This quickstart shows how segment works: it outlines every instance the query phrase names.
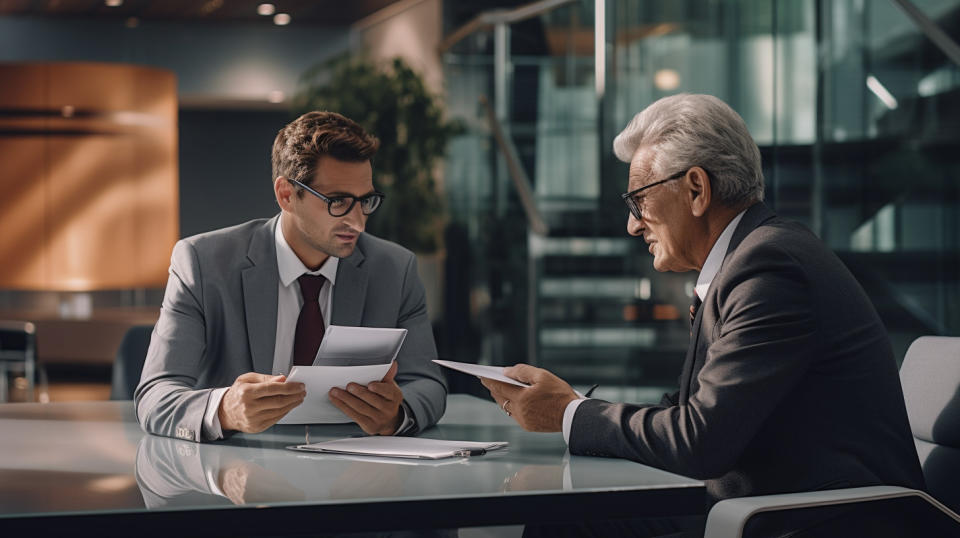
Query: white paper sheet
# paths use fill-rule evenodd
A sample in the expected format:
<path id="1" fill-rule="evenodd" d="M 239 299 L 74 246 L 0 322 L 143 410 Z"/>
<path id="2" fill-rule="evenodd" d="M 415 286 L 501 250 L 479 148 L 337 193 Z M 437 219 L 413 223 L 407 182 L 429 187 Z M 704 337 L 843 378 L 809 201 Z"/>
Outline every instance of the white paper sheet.
<path id="1" fill-rule="evenodd" d="M 503 375 L 504 367 L 482 365 L 437 359 L 432 362 L 434 362 L 442 366 L 466 373 L 472 375 L 491 379 L 523 387 L 528 387 L 529 385 Z"/>
<path id="2" fill-rule="evenodd" d="M 304 401 L 280 420 L 281 424 L 347 423 L 352 421 L 329 401 L 328 392 L 332 387 L 345 388 L 351 381 L 362 385 L 381 380 L 386 374 L 398 354 L 407 333 L 407 329 L 336 326 L 327 327 L 312 366 L 294 366 L 287 377 L 288 381 L 305 383 L 307 395 Z"/>
<path id="3" fill-rule="evenodd" d="M 280 420 L 279 424 L 347 423 L 353 421 L 329 401 L 328 392 L 332 387 L 345 388 L 351 381 L 362 385 L 381 380 L 387 373 L 392 363 L 374 365 L 358 366 L 294 366 L 287 378 L 288 382 L 292 381 L 305 383 L 307 394 L 305 400 Z"/>
<path id="4" fill-rule="evenodd" d="M 342 326 L 331 325 L 326 329 L 320 346 L 314 360 L 313 366 L 351 366 L 381 364 L 388 363 L 396 358 L 407 333 L 407 329 L 395 328 L 381 328 Z"/>

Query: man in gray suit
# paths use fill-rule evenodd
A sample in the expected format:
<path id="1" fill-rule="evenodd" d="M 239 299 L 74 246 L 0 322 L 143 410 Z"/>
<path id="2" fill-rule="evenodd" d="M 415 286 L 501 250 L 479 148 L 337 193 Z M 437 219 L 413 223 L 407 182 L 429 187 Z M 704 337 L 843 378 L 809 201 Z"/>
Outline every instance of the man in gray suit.
<path id="1" fill-rule="evenodd" d="M 311 112 L 286 125 L 275 138 L 272 155 L 274 193 L 281 210 L 280 215 L 183 239 L 175 245 L 163 304 L 135 395 L 137 418 L 147 432 L 196 441 L 216 440 L 233 431 L 258 432 L 270 427 L 305 399 L 305 386 L 285 380 L 292 365 L 311 365 L 326 327 L 333 325 L 404 328 L 409 331 L 395 363 L 382 381 L 330 390 L 329 399 L 368 434 L 413 434 L 437 422 L 445 410 L 446 382 L 433 362 L 436 352 L 414 255 L 400 246 L 364 233 L 366 221 L 383 200 L 383 195 L 373 189 L 371 160 L 380 142 L 354 122 L 334 112 Z"/>
<path id="2" fill-rule="evenodd" d="M 526 430 L 562 432 L 572 454 L 626 458 L 706 481 L 709 502 L 732 497 L 882 484 L 921 488 L 925 487 L 908 423 L 894 356 L 886 331 L 868 297 L 840 260 L 806 228 L 780 219 L 762 202 L 764 187 L 759 151 L 741 118 L 726 104 L 712 96 L 683 94 L 660 99 L 635 117 L 613 143 L 617 157 L 630 165 L 628 191 L 623 197 L 629 209 L 627 232 L 648 242 L 656 271 L 699 271 L 691 314 L 691 339 L 679 381 L 679 391 L 665 396 L 658 405 L 618 404 L 578 397 L 565 382 L 547 371 L 523 364 L 507 369 L 507 375 L 533 385 L 527 389 L 484 379 L 498 403 Z"/>

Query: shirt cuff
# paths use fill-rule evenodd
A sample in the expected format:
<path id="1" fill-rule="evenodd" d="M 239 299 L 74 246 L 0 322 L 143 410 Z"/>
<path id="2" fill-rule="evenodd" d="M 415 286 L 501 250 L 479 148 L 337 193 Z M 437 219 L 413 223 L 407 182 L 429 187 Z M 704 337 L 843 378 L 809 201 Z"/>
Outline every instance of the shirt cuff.
<path id="1" fill-rule="evenodd" d="M 225 393 L 229 387 L 212 390 L 203 416 L 202 433 L 203 440 L 210 441 L 224 438 L 218 415 L 219 406 Z"/>
<path id="2" fill-rule="evenodd" d="M 586 401 L 586 397 L 569 402 L 564 411 L 562 426 L 563 437 L 566 444 L 569 445 L 569 442 L 573 419 L 576 411 L 580 404 Z"/>
<path id="3" fill-rule="evenodd" d="M 217 475 L 218 471 L 217 469 L 211 469 L 205 469 L 204 473 L 206 480 L 207 485 L 211 493 L 225 498 L 227 497 L 225 493 L 221 490 L 217 483 L 218 479 Z"/>
<path id="4" fill-rule="evenodd" d="M 414 428 L 415 422 L 412 417 L 413 416 L 406 401 L 405 400 L 401 402 L 401 407 L 404 417 L 402 422 L 398 429 L 394 433 L 394 435 L 401 435 L 408 432 Z"/>

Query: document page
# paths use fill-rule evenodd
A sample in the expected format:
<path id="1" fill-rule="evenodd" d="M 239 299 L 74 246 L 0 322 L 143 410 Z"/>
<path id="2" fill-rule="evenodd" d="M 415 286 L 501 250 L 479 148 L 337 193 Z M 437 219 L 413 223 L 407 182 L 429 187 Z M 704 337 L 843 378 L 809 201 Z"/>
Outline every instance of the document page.
<path id="1" fill-rule="evenodd" d="M 523 387 L 528 387 L 529 385 L 514 379 L 507 377 L 503 372 L 505 367 L 483 365 L 436 359 L 432 361 L 445 367 L 479 377 L 487 378 Z"/>
<path id="2" fill-rule="evenodd" d="M 358 366 L 294 366 L 287 378 L 288 382 L 300 382 L 306 385 L 306 396 L 303 402 L 282 418 L 278 423 L 287 424 L 348 423 L 353 421 L 332 404 L 327 396 L 332 387 L 345 388 L 351 381 L 362 385 L 381 380 L 389 370 L 391 362 L 385 364 Z"/>
<path id="3" fill-rule="evenodd" d="M 327 327 L 312 366 L 294 366 L 287 377 L 288 381 L 302 382 L 306 385 L 306 399 L 278 422 L 284 424 L 348 423 L 353 422 L 329 401 L 328 392 L 332 387 L 345 388 L 351 381 L 363 385 L 383 379 L 397 356 L 407 333 L 407 329 L 336 326 Z"/>
<path id="4" fill-rule="evenodd" d="M 395 359 L 401 347 L 407 333 L 407 329 L 340 326 L 331 325 L 326 330 L 313 363 L 314 366 L 356 366 L 388 363 Z"/>
<path id="5" fill-rule="evenodd" d="M 479 442 L 431 439 L 425 438 L 386 436 L 368 436 L 370 437 L 349 438 L 303 445 L 287 447 L 296 450 L 336 454 L 425 459 L 434 459 L 481 455 L 488 451 L 506 447 L 508 442 Z"/>

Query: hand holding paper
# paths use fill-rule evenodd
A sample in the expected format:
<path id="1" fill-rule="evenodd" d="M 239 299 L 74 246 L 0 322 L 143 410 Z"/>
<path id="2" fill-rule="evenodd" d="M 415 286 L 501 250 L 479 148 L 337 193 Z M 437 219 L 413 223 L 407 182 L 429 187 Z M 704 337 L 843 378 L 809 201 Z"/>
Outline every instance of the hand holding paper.
<path id="1" fill-rule="evenodd" d="M 289 384 L 285 376 L 272 376 L 251 372 L 239 376 L 222 398 L 218 410 L 218 418 L 222 429 L 253 433 L 258 433 L 273 425 L 291 410 L 302 403 L 306 395 L 304 384 L 294 382 Z"/>
<path id="2" fill-rule="evenodd" d="M 287 381 L 304 383 L 308 391 L 304 402 L 280 420 L 280 424 L 341 423 L 356 421 L 368 434 L 381 433 L 402 419 L 399 407 L 403 397 L 399 387 L 394 380 L 397 368 L 396 358 L 407 331 L 403 329 L 331 326 L 326 331 L 313 366 L 296 366 L 290 372 Z M 396 433 L 395 427 L 387 433 Z"/>
<path id="3" fill-rule="evenodd" d="M 389 370 L 382 380 L 378 382 L 372 382 L 365 386 L 355 383 L 349 383 L 345 390 L 335 387 L 331 389 L 329 393 L 330 401 L 347 416 L 352 419 L 367 433 L 373 435 L 391 435 L 395 433 L 402 423 L 402 415 L 399 408 L 403 398 L 402 392 L 394 379 L 399 365 L 394 361 Z"/>
<path id="4" fill-rule="evenodd" d="M 520 426 L 529 431 L 544 432 L 561 432 L 564 409 L 572 401 L 578 399 L 579 395 L 564 381 L 548 371 L 525 364 L 519 364 L 503 370 L 506 376 L 530 385 L 522 388 L 512 383 L 507 383 L 486 378 L 481 379 L 481 383 L 488 389 L 498 404 L 514 418 Z"/>

